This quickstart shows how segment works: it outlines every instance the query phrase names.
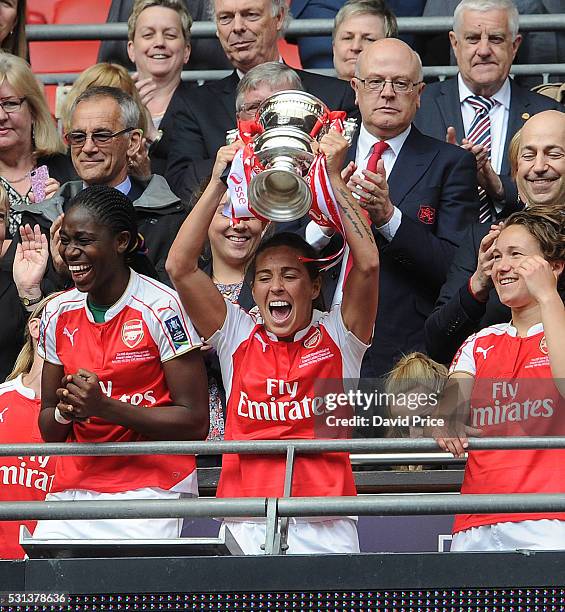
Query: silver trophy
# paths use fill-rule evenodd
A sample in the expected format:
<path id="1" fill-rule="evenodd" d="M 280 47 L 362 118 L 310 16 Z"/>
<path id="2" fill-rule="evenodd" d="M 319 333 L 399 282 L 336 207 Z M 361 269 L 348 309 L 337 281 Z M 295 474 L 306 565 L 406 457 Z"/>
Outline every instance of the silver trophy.
<path id="1" fill-rule="evenodd" d="M 251 179 L 248 189 L 249 204 L 259 215 L 273 221 L 284 222 L 295 220 L 300 218 L 310 210 L 312 198 L 309 186 L 305 178 L 315 157 L 312 146 L 314 142 L 320 139 L 329 129 L 328 122 L 324 123 L 314 138 L 310 135 L 316 124 L 328 115 L 329 109 L 322 101 L 308 93 L 296 90 L 288 90 L 276 93 L 265 100 L 257 112 L 255 120 L 264 130 L 254 141 L 256 156 L 265 169 Z M 344 136 L 350 141 L 356 126 L 355 119 L 346 119 Z"/>

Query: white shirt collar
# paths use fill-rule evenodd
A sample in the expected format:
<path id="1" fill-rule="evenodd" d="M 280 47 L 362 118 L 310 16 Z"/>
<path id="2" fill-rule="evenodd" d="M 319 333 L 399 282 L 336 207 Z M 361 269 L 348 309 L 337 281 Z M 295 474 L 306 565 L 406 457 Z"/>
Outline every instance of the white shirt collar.
<path id="1" fill-rule="evenodd" d="M 12 381 L 15 390 L 23 396 L 29 399 L 34 400 L 36 399 L 35 393 L 32 389 L 28 387 L 23 384 L 23 374 L 21 374 Z"/>
<path id="2" fill-rule="evenodd" d="M 530 337 L 543 332 L 543 323 L 539 322 L 530 327 L 526 333 L 526 337 Z M 514 327 L 512 320 L 509 324 L 507 331 L 508 335 L 514 337 L 518 337 L 518 332 L 516 327 Z"/>
<path id="3" fill-rule="evenodd" d="M 494 95 L 490 96 L 493 99 L 507 110 L 509 109 L 511 96 L 511 87 L 509 78 L 507 78 L 502 86 Z M 460 103 L 463 103 L 469 96 L 473 96 L 475 95 L 466 85 L 460 73 L 458 75 L 458 87 Z"/>
<path id="4" fill-rule="evenodd" d="M 370 153 L 372 147 L 375 142 L 381 141 L 381 139 L 369 133 L 363 123 L 361 125 L 358 142 L 359 151 L 367 151 L 367 158 Z M 408 128 L 396 136 L 385 140 L 396 157 L 400 152 L 401 149 L 411 130 L 411 124 Z"/>
<path id="5" fill-rule="evenodd" d="M 108 309 L 105 314 L 105 322 L 109 321 L 121 311 L 125 305 L 131 298 L 131 296 L 136 294 L 139 281 L 139 274 L 130 268 L 130 275 L 128 283 L 124 292 L 118 300 L 112 305 Z M 87 317 L 90 322 L 95 323 L 94 318 L 87 303 L 88 293 L 79 292 L 83 301 L 83 306 L 86 312 Z"/>

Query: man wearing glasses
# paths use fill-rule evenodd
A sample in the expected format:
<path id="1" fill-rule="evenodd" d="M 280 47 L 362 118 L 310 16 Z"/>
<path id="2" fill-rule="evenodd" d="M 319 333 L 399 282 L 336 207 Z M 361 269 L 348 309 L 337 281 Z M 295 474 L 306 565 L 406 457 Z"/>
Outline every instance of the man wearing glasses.
<path id="1" fill-rule="evenodd" d="M 361 53 L 352 84 L 363 121 L 350 148 L 351 160 L 350 171 L 356 170 L 348 185 L 359 198 L 360 204 L 370 217 L 372 230 L 379 248 L 381 263 L 379 304 L 373 344 L 364 357 L 362 376 L 380 376 L 389 371 L 403 353 L 423 348 L 425 319 L 432 309 L 439 290 L 443 283 L 462 231 L 477 218 L 478 208 L 475 158 L 468 151 L 422 134 L 412 124 L 423 88 L 421 63 L 417 54 L 405 43 L 397 39 L 388 38 L 374 42 Z M 346 276 L 347 262 L 333 274 L 339 276 L 334 294 L 327 297 L 335 303 L 341 300 L 341 287 Z M 321 247 L 320 231 L 309 225 L 306 236 L 309 242 Z"/>
<path id="2" fill-rule="evenodd" d="M 52 223 L 51 231 L 53 236 L 60 225 L 58 214 L 65 209 L 66 203 L 83 188 L 97 184 L 116 188 L 132 200 L 136 209 L 139 232 L 144 236 L 149 258 L 155 267 L 160 280 L 170 285 L 164 266 L 168 251 L 176 234 L 186 215 L 185 207 L 169 188 L 163 176 L 153 175 L 146 180 L 131 176 L 128 171 L 128 158 L 135 154 L 142 145 L 141 130 L 137 129 L 139 117 L 139 108 L 132 98 L 120 89 L 109 87 L 93 87 L 88 89 L 76 99 L 70 110 L 70 128 L 65 137 L 70 149 L 72 161 L 77 174 L 81 180 L 65 183 L 54 197 L 38 206 L 36 210 Z M 55 264 L 59 263 L 56 251 L 53 255 Z"/>

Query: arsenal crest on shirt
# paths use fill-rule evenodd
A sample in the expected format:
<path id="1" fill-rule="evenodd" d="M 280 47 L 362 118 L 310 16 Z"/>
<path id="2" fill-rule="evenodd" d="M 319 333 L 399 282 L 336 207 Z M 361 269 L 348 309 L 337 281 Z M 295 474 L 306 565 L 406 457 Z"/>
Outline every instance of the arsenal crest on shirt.
<path id="1" fill-rule="evenodd" d="M 122 327 L 121 337 L 123 342 L 128 348 L 132 349 L 139 345 L 144 336 L 143 323 L 141 319 L 132 319 L 124 323 Z"/>

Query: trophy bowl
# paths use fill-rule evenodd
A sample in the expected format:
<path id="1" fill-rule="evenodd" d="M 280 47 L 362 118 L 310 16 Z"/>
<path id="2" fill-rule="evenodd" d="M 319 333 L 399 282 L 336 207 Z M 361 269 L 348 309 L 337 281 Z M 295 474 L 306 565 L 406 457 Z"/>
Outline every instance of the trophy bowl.
<path id="1" fill-rule="evenodd" d="M 316 97 L 306 92 L 295 90 L 286 90 L 278 92 L 266 99 L 257 111 L 255 121 L 263 128 L 263 132 L 255 139 L 255 154 L 265 169 L 251 179 L 248 190 L 249 203 L 258 214 L 273 221 L 282 222 L 292 221 L 300 218 L 310 210 L 312 198 L 309 186 L 305 178 L 315 156 L 312 146 L 315 141 L 328 131 L 328 126 L 324 124 L 314 138 L 310 134 L 318 122 L 329 113 L 328 107 Z"/>

